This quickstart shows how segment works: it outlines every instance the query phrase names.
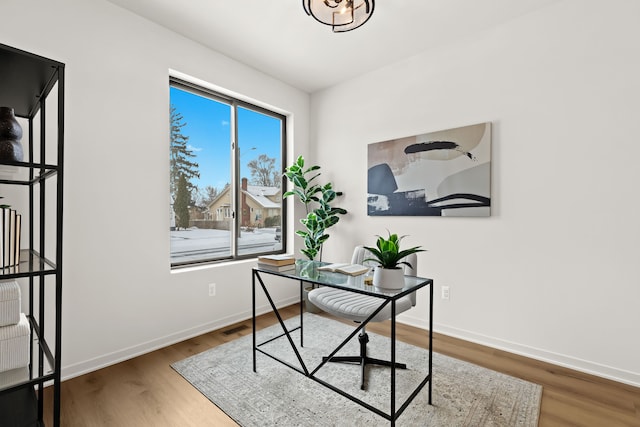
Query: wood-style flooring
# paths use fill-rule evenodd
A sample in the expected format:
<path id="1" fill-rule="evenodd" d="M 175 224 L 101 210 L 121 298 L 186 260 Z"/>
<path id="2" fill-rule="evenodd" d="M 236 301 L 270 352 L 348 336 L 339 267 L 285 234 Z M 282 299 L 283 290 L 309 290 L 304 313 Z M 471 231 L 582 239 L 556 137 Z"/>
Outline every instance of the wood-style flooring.
<path id="1" fill-rule="evenodd" d="M 66 427 L 84 427 L 113 426 L 117 427 L 166 426 L 213 426 L 217 427 L 236 426 L 234 422 L 172 369 L 169 365 L 174 362 L 251 333 L 251 319 L 239 323 L 70 380 L 62 382 L 61 424 Z M 640 427 L 640 389 L 509 353 L 434 333 L 434 351 L 543 385 L 543 393 L 539 425 L 543 427 L 562 426 L 581 426 L 600 427 L 631 426 Z M 425 330 L 398 324 L 398 339 L 423 348 L 426 344 Z M 265 315 L 256 320 L 259 329 L 276 323 L 275 315 Z M 385 334 L 389 326 L 383 323 L 369 326 L 369 331 Z M 282 309 L 283 318 L 298 315 L 297 305 Z M 50 408 L 46 407 L 46 424 L 52 426 Z M 47 403 L 51 401 L 50 390 L 46 390 Z"/>

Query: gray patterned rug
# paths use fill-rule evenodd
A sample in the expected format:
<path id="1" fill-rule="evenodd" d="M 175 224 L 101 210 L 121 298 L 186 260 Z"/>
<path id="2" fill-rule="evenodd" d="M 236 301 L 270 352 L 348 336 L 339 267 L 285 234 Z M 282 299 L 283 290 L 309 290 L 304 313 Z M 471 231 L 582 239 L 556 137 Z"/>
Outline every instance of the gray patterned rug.
<path id="1" fill-rule="evenodd" d="M 248 335 L 173 364 L 173 368 L 217 406 L 243 427 L 286 426 L 388 426 L 388 421 L 314 381 L 260 353 L 257 360 L 257 373 L 252 372 L 252 336 Z M 433 406 L 428 405 L 426 386 L 397 420 L 396 426 L 537 426 L 542 387 L 522 380 L 439 354 L 434 353 L 433 368 Z M 367 392 L 359 389 L 359 366 L 329 362 L 316 375 L 320 378 L 387 412 L 390 406 L 389 395 L 390 369 L 381 367 L 368 367 Z M 307 365 L 315 367 L 330 348 L 335 348 L 353 329 L 348 325 L 306 312 L 304 344 L 301 354 Z M 397 360 L 407 364 L 408 370 L 397 370 L 397 400 L 402 403 L 426 375 L 428 355 L 426 350 L 397 341 Z M 298 366 L 297 360 L 285 336 L 264 346 L 265 350 Z M 368 350 L 371 357 L 389 359 L 389 339 L 369 332 Z M 258 332 L 258 342 L 262 342 L 283 332 L 278 324 Z M 337 355 L 354 355 L 359 352 L 356 338 Z M 286 322 L 293 327 L 298 324 L 297 318 Z M 299 330 L 292 334 L 299 345 Z"/>

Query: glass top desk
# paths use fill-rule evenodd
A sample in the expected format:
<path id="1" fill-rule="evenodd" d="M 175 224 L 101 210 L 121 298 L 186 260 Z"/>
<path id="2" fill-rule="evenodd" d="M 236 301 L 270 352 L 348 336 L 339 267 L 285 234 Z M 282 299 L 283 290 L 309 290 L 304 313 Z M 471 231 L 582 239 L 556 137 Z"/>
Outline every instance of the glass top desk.
<path id="1" fill-rule="evenodd" d="M 405 276 L 405 287 L 400 290 L 381 289 L 364 283 L 364 275 L 352 276 L 326 271 L 318 271 L 318 267 L 329 264 L 316 261 L 296 260 L 296 269 L 280 272 L 258 267 L 252 269 L 252 315 L 253 337 L 253 371 L 257 373 L 257 353 L 264 354 L 315 381 L 327 387 L 386 419 L 394 426 L 396 420 L 421 390 L 428 384 L 428 403 L 432 405 L 432 369 L 433 317 L 433 279 L 410 276 Z M 388 413 L 317 377 L 316 373 L 354 337 L 361 331 L 374 316 L 388 304 L 391 304 L 390 335 L 391 356 L 390 395 L 390 409 Z M 307 366 L 300 354 L 291 333 L 300 329 L 300 347 L 304 347 L 303 292 L 305 284 L 325 286 L 379 298 L 380 306 L 368 319 L 358 325 L 350 335 L 324 358 L 321 363 L 313 367 Z M 429 290 L 428 368 L 426 376 L 404 402 L 396 405 L 396 309 L 396 301 L 401 298 L 427 286 Z M 299 326 L 291 328 L 286 326 L 269 292 L 264 279 L 275 276 L 291 279 L 293 283 L 298 283 L 300 290 L 300 307 Z M 259 284 L 282 328 L 283 333 L 264 342 L 258 343 L 256 333 L 256 294 L 257 284 Z M 287 339 L 297 358 L 299 366 L 284 361 L 265 351 L 262 346 L 277 339 Z"/>

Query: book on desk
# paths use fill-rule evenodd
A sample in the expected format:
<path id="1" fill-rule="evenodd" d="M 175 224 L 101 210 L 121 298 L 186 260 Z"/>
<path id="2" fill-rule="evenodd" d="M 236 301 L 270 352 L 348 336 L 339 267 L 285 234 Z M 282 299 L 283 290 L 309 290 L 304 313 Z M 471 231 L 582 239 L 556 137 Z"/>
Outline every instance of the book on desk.
<path id="1" fill-rule="evenodd" d="M 318 267 L 318 271 L 327 271 L 340 273 L 348 275 L 355 276 L 361 275 L 369 271 L 370 267 L 367 267 L 359 264 L 341 263 L 334 263 L 324 266 Z"/>
<path id="2" fill-rule="evenodd" d="M 294 265 L 295 263 L 295 257 L 290 254 L 274 254 L 272 255 L 264 255 L 258 257 L 258 263 L 260 266 L 267 265 L 275 266 Z"/>
<path id="3" fill-rule="evenodd" d="M 280 265 L 276 265 L 258 262 L 257 266 L 258 266 L 259 269 L 273 271 L 278 272 L 291 271 L 295 271 L 296 267 L 295 263 Z"/>

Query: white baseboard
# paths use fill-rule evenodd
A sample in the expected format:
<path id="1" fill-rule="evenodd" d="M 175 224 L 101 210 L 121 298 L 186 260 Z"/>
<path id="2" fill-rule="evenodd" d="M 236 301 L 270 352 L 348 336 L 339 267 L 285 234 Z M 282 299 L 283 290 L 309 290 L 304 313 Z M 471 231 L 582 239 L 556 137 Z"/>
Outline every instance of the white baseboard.
<path id="1" fill-rule="evenodd" d="M 573 357 L 504 340 L 441 324 L 434 323 L 434 332 L 482 345 L 494 348 L 571 369 L 640 388 L 640 373 L 628 371 Z M 404 314 L 398 317 L 398 321 L 405 324 L 428 330 L 428 323 L 421 319 Z"/>
<path id="2" fill-rule="evenodd" d="M 540 349 L 436 323 L 434 327 L 434 332 L 538 360 L 634 386 L 640 388 L 640 374 Z M 78 363 L 62 367 L 62 380 L 70 379 L 165 347 L 245 320 L 251 317 L 251 312 L 247 311 L 223 318 L 143 343 Z M 428 330 L 428 324 L 422 319 L 405 314 L 399 315 L 398 322 L 423 329 Z M 298 297 L 293 297 L 276 303 L 278 307 L 284 307 L 298 302 Z M 271 311 L 270 306 L 264 305 L 256 308 L 256 313 L 260 315 Z"/>
<path id="3" fill-rule="evenodd" d="M 210 322 L 156 339 L 78 363 L 61 367 L 61 378 L 63 381 L 101 369 L 115 364 L 177 343 L 245 320 L 251 318 L 252 312 L 246 311 Z M 298 302 L 300 297 L 293 297 L 276 303 L 277 308 L 284 307 Z M 271 311 L 271 307 L 267 305 L 256 307 L 256 314 L 260 315 Z"/>

